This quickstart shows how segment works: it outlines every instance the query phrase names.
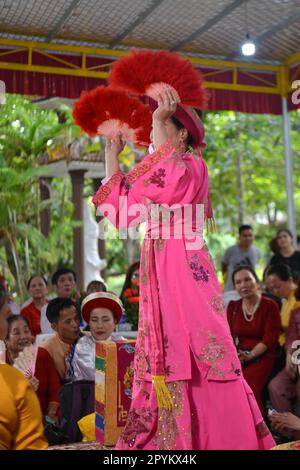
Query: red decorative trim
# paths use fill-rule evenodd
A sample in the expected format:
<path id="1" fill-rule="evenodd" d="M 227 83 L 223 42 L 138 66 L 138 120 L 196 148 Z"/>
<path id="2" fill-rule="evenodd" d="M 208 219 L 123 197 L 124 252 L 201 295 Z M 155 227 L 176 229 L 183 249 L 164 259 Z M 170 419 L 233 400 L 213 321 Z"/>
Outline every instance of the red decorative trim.
<path id="1" fill-rule="evenodd" d="M 157 151 L 151 154 L 148 154 L 127 176 L 127 178 L 130 182 L 132 184 L 139 178 L 148 172 L 154 166 L 158 163 L 169 153 L 173 150 L 175 150 L 173 144 L 169 140 L 162 145 L 161 145 Z"/>
<path id="2" fill-rule="evenodd" d="M 102 184 L 93 198 L 92 201 L 97 208 L 101 203 L 102 204 L 112 191 L 115 186 L 120 184 L 123 179 L 131 184 L 132 184 L 138 179 L 149 171 L 154 166 L 158 163 L 169 153 L 173 150 L 175 150 L 173 144 L 169 141 L 160 146 L 156 152 L 152 154 L 148 154 L 131 172 L 126 175 L 121 171 L 116 172 L 103 186 Z"/>
<path id="3" fill-rule="evenodd" d="M 123 172 L 119 170 L 103 185 L 102 184 L 93 198 L 92 201 L 96 207 L 97 207 L 105 201 L 105 200 L 109 195 L 115 186 L 119 184 L 123 179 L 125 176 Z"/>

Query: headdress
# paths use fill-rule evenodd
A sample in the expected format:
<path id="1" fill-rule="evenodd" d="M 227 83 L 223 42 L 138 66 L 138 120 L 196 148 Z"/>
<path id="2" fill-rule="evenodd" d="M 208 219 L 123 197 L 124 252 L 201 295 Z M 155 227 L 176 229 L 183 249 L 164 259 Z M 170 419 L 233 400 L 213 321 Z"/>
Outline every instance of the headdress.
<path id="1" fill-rule="evenodd" d="M 91 311 L 96 308 L 106 308 L 111 310 L 118 323 L 122 316 L 123 308 L 122 303 L 118 297 L 114 293 L 106 292 L 97 292 L 89 295 L 84 299 L 81 305 L 81 311 L 84 319 L 88 324 L 90 317 Z"/>

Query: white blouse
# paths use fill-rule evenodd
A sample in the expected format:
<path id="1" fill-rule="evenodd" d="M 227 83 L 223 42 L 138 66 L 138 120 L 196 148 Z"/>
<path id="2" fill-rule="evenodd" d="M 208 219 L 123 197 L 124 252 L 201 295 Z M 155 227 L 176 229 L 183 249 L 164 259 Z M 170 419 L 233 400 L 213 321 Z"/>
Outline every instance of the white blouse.
<path id="1" fill-rule="evenodd" d="M 95 381 L 95 339 L 90 335 L 85 335 L 80 338 L 76 344 L 75 350 L 72 363 L 73 368 L 74 372 L 74 381 L 85 380 L 91 381 Z M 114 333 L 105 341 L 115 341 L 124 339 L 119 333 Z"/>

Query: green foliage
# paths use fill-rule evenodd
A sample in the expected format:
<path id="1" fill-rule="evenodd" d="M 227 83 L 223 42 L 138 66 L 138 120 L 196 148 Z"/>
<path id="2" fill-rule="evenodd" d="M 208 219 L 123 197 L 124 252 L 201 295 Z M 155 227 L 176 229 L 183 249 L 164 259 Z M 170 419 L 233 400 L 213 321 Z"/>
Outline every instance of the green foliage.
<path id="1" fill-rule="evenodd" d="M 216 267 L 221 267 L 221 260 L 223 256 L 226 249 L 230 246 L 236 244 L 236 238 L 228 234 L 224 234 L 220 232 L 216 233 L 210 234 L 205 237 L 209 250 L 214 261 Z"/>
<path id="2" fill-rule="evenodd" d="M 106 220 L 104 225 L 105 233 L 106 252 L 107 264 L 107 270 L 110 274 L 114 275 L 118 275 L 126 271 L 126 262 L 123 242 L 120 238 L 120 235 L 118 231 L 110 222 Z"/>
<path id="3" fill-rule="evenodd" d="M 133 331 L 137 331 L 138 330 L 139 312 L 139 305 L 137 304 L 130 304 L 126 298 L 124 301 L 123 299 L 123 305 L 125 312 L 126 318 L 126 322 L 130 323 L 132 325 L 132 329 Z"/>
<path id="4" fill-rule="evenodd" d="M 9 277 L 14 275 L 15 285 L 21 297 L 25 296 L 25 279 L 35 272 L 51 273 L 58 263 L 62 261 L 70 262 L 71 256 L 71 241 L 73 224 L 71 220 L 73 209 L 69 193 L 66 198 L 65 184 L 60 181 L 56 191 L 54 186 L 51 201 L 40 202 L 39 187 L 39 176 L 47 176 L 47 171 L 38 164 L 38 157 L 48 150 L 54 145 L 58 145 L 62 142 L 67 142 L 78 134 L 71 118 L 70 111 L 64 110 L 64 122 L 60 122 L 60 115 L 52 111 L 41 109 L 22 97 L 13 95 L 7 95 L 6 104 L 1 107 L 0 124 L 0 243 L 5 249 L 7 266 L 4 262 L 4 272 L 10 271 Z M 43 238 L 40 228 L 40 210 L 48 206 L 53 214 L 52 230 L 48 239 Z M 64 224 L 64 214 L 68 219 L 68 225 Z"/>
<path id="5" fill-rule="evenodd" d="M 252 223 L 259 232 L 261 228 L 266 237 L 272 236 L 277 228 L 281 223 L 285 223 L 286 202 L 284 164 L 284 154 L 282 120 L 282 116 L 256 115 L 250 115 L 231 112 L 207 112 L 204 117 L 206 132 L 207 149 L 203 152 L 204 157 L 208 164 L 210 174 L 212 198 L 215 215 L 220 231 L 236 235 L 238 222 L 237 211 L 238 194 L 237 187 L 237 156 L 242 155 L 242 171 L 244 219 L 244 223 Z M 300 139 L 299 135 L 300 111 L 290 113 L 292 128 L 292 143 L 294 162 L 294 174 L 295 198 L 297 219 L 300 215 L 300 157 Z"/>

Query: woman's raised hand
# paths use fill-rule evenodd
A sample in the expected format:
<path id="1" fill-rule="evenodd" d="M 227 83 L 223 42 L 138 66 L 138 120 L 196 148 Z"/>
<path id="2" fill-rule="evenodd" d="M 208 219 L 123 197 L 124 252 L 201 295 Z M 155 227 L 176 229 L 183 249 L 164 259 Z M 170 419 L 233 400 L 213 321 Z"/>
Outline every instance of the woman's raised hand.
<path id="1" fill-rule="evenodd" d="M 178 99 L 175 95 L 171 88 L 166 87 L 163 93 L 159 95 L 157 100 L 158 104 L 157 108 L 153 114 L 153 120 L 164 122 L 174 114 L 176 110 Z"/>
<path id="2" fill-rule="evenodd" d="M 107 138 L 106 141 L 105 154 L 110 158 L 117 158 L 120 153 L 124 149 L 125 143 L 122 138 L 122 136 L 119 132 L 114 138 Z"/>
<path id="3" fill-rule="evenodd" d="M 120 170 L 118 156 L 123 149 L 125 145 L 125 140 L 124 142 L 120 133 L 116 137 L 112 138 L 107 138 L 106 141 L 105 151 L 106 169 L 106 177 L 109 178 L 116 172 Z"/>

